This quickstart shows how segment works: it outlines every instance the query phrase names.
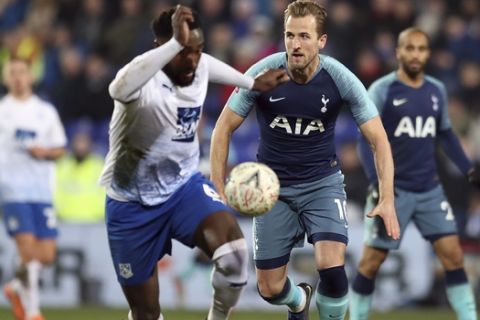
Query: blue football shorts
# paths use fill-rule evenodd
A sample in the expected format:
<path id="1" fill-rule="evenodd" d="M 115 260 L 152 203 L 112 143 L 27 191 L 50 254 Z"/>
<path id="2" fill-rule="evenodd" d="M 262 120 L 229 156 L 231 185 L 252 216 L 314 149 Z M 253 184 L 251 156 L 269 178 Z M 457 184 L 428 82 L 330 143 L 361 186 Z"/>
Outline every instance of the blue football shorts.
<path id="1" fill-rule="evenodd" d="M 295 247 L 303 247 L 306 234 L 308 242 L 313 244 L 321 240 L 328 240 L 348 243 L 348 222 L 346 212 L 346 194 L 344 188 L 344 175 L 339 171 L 331 175 L 314 182 L 284 187 L 281 188 L 279 199 L 273 208 L 265 214 L 254 218 L 253 236 L 254 246 L 254 256 L 256 267 L 260 269 L 272 269 L 288 264 L 291 250 Z"/>
<path id="2" fill-rule="evenodd" d="M 389 237 L 386 233 L 383 221 L 380 217 L 369 218 L 365 216 L 364 229 L 364 240 L 367 245 L 377 248 L 390 250 L 399 248 L 405 231 L 410 221 L 414 222 L 420 233 L 425 239 L 432 240 L 446 235 L 457 234 L 457 225 L 451 208 L 446 198 L 442 187 L 439 185 L 433 189 L 425 192 L 412 192 L 395 188 L 395 207 L 401 230 L 401 236 L 399 240 L 395 240 Z M 374 206 L 371 198 L 368 197 L 365 209 L 365 214 L 370 212 Z"/>
<path id="3" fill-rule="evenodd" d="M 165 202 L 155 206 L 146 206 L 136 202 L 121 202 L 107 197 L 106 206 L 106 215 L 108 236 L 111 253 L 118 280 L 123 285 L 134 285 L 144 283 L 153 273 L 158 261 L 166 254 L 171 254 L 172 239 L 175 239 L 189 247 L 194 247 L 194 234 L 199 224 L 208 216 L 219 211 L 232 211 L 221 200 L 215 190 L 213 184 L 199 173 L 191 178 Z"/>
<path id="4" fill-rule="evenodd" d="M 33 234 L 37 239 L 45 239 L 56 238 L 58 234 L 57 225 L 57 221 L 54 209 L 50 203 L 10 202 L 5 202 L 2 206 L 4 220 L 7 231 L 10 236 L 14 236 L 18 234 L 25 233 Z"/>

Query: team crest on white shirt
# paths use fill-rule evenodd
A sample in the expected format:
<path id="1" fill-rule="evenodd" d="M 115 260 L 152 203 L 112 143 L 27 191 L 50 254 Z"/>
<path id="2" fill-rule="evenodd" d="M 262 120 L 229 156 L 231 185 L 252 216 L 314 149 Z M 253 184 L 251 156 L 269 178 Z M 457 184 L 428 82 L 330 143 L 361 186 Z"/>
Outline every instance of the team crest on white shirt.
<path id="1" fill-rule="evenodd" d="M 173 141 L 186 142 L 192 142 L 194 139 L 196 131 L 200 117 L 201 107 L 197 107 L 177 108 L 177 124 L 176 135 L 172 139 Z"/>
<path id="2" fill-rule="evenodd" d="M 26 148 L 32 142 L 33 142 L 37 135 L 35 131 L 25 129 L 17 128 L 15 131 L 15 138 L 17 142 L 18 140 L 19 145 L 20 145 Z"/>

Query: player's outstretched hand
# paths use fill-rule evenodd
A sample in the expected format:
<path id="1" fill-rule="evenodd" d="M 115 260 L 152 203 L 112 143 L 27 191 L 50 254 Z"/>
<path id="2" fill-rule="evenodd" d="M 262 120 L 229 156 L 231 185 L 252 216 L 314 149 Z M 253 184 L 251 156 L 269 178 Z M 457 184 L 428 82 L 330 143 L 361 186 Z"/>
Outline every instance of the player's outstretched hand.
<path id="1" fill-rule="evenodd" d="M 252 90 L 260 91 L 263 92 L 268 91 L 285 82 L 289 81 L 290 79 L 287 73 L 284 69 L 272 69 L 264 72 L 257 76 L 254 83 Z"/>
<path id="2" fill-rule="evenodd" d="M 394 199 L 390 200 L 382 199 L 375 207 L 367 216 L 371 218 L 375 216 L 380 216 L 383 220 L 388 236 L 396 240 L 400 239 L 400 228 L 397 217 L 394 205 Z"/>
<path id="3" fill-rule="evenodd" d="M 475 186 L 480 188 L 480 171 L 476 168 L 472 168 L 468 173 L 467 177 L 469 182 Z"/>
<path id="4" fill-rule="evenodd" d="M 181 5 L 177 5 L 174 13 L 172 17 L 172 21 L 173 35 L 176 40 L 183 46 L 186 46 L 188 43 L 190 32 L 188 22 L 193 22 L 194 20 L 193 14 L 191 8 Z"/>

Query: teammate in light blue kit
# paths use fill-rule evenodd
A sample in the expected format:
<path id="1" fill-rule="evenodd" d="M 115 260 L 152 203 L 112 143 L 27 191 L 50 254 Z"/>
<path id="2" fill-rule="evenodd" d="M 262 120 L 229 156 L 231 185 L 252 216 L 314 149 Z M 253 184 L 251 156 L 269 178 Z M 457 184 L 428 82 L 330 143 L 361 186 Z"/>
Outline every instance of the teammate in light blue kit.
<path id="1" fill-rule="evenodd" d="M 158 301 L 159 293 L 156 265 L 163 255 L 171 253 L 171 240 L 175 239 L 188 246 L 201 248 L 214 262 L 212 278 L 214 294 L 207 320 L 221 320 L 228 319 L 231 309 L 235 306 L 246 283 L 248 259 L 246 242 L 234 217 L 215 191 L 212 184 L 198 172 L 199 146 L 196 132 L 209 81 L 223 83 L 261 91 L 269 90 L 288 79 L 284 70 L 273 70 L 256 79 L 244 75 L 202 51 L 203 45 L 203 35 L 196 16 L 189 7 L 180 6 L 162 13 L 152 24 L 157 47 L 137 57 L 119 71 L 108 90 L 116 103 L 110 127 L 110 147 L 101 181 L 107 190 L 106 218 L 110 248 L 117 276 L 130 306 L 129 319 L 163 319 Z"/>
<path id="2" fill-rule="evenodd" d="M 290 4 L 285 12 L 285 45 L 287 52 L 274 54 L 262 60 L 250 68 L 247 74 L 254 76 L 269 68 L 285 68 L 292 80 L 266 93 L 255 93 L 244 90 L 237 90 L 232 94 L 215 127 L 211 144 L 212 180 L 224 198 L 225 165 L 231 135 L 242 123 L 255 104 L 260 133 L 258 161 L 269 165 L 278 175 L 281 185 L 279 201 L 271 211 L 254 219 L 254 256 L 257 273 L 258 290 L 261 297 L 271 304 L 288 306 L 288 319 L 308 319 L 308 311 L 313 289 L 311 285 L 304 283 L 297 286 L 293 280 L 287 277 L 287 266 L 292 248 L 303 245 L 305 236 L 315 249 L 315 259 L 320 279 L 316 291 L 316 305 L 321 319 L 344 319 L 348 304 L 348 283 L 344 267 L 346 246 L 348 241 L 346 207 L 346 196 L 343 183 L 344 179 L 335 153 L 334 132 L 336 118 L 342 106 L 347 104 L 360 129 L 372 146 L 375 153 L 381 189 L 381 200 L 371 214 L 381 216 L 385 222 L 387 233 L 396 239 L 400 235 L 393 203 L 393 163 L 387 138 L 376 109 L 360 81 L 345 67 L 333 58 L 318 54 L 328 40 L 324 30 L 326 10 L 312 1 L 297 1 Z"/>
<path id="3" fill-rule="evenodd" d="M 477 173 L 465 155 L 457 138 L 452 131 L 447 110 L 448 101 L 444 85 L 437 80 L 423 73 L 430 54 L 428 37 L 422 30 L 415 28 L 405 29 L 399 36 L 397 48 L 398 70 L 387 75 L 374 82 L 370 88 L 369 92 L 380 113 L 391 144 L 395 166 L 395 202 L 401 228 L 405 230 L 408 223 L 413 221 L 425 239 L 431 242 L 437 256 L 444 267 L 448 299 L 460 320 L 477 320 L 475 301 L 463 267 L 463 253 L 459 243 L 455 218 L 447 201 L 438 180 L 435 159 L 435 145 L 438 140 L 446 153 L 472 183 L 479 185 L 480 181 Z M 358 273 L 353 283 L 350 312 L 350 319 L 354 320 L 367 319 L 373 294 L 375 278 L 380 267 L 388 254 L 389 250 L 398 249 L 402 240 L 388 239 L 382 231 L 381 222 L 377 219 L 365 219 L 365 248 L 359 266 Z M 359 148 L 364 168 L 372 185 L 377 184 L 377 176 L 374 170 L 373 159 L 365 141 L 361 141 Z M 367 200 L 366 212 L 375 204 L 375 192 Z"/>

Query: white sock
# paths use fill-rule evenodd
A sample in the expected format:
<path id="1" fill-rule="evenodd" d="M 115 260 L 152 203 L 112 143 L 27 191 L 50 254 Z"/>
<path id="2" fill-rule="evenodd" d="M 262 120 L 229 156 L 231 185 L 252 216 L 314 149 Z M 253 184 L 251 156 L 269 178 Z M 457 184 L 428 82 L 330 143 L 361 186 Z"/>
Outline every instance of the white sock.
<path id="1" fill-rule="evenodd" d="M 246 240 L 242 238 L 222 245 L 214 253 L 212 259 L 215 264 L 212 274 L 211 280 L 214 291 L 213 296 L 213 301 L 208 313 L 207 320 L 227 320 L 232 310 L 236 305 L 245 286 L 248 278 L 248 272 L 247 270 L 248 256 Z"/>
<path id="2" fill-rule="evenodd" d="M 28 298 L 27 303 L 24 307 L 26 308 L 27 316 L 31 316 L 40 314 L 39 297 L 39 279 L 40 271 L 42 266 L 40 262 L 36 260 L 34 260 L 27 263 L 28 279 L 28 286 L 26 289 Z"/>
<path id="3" fill-rule="evenodd" d="M 131 310 L 129 310 L 128 316 L 128 320 L 133 320 L 133 318 Z M 160 316 L 158 320 L 164 320 L 164 318 L 162 314 L 160 314 Z"/>

